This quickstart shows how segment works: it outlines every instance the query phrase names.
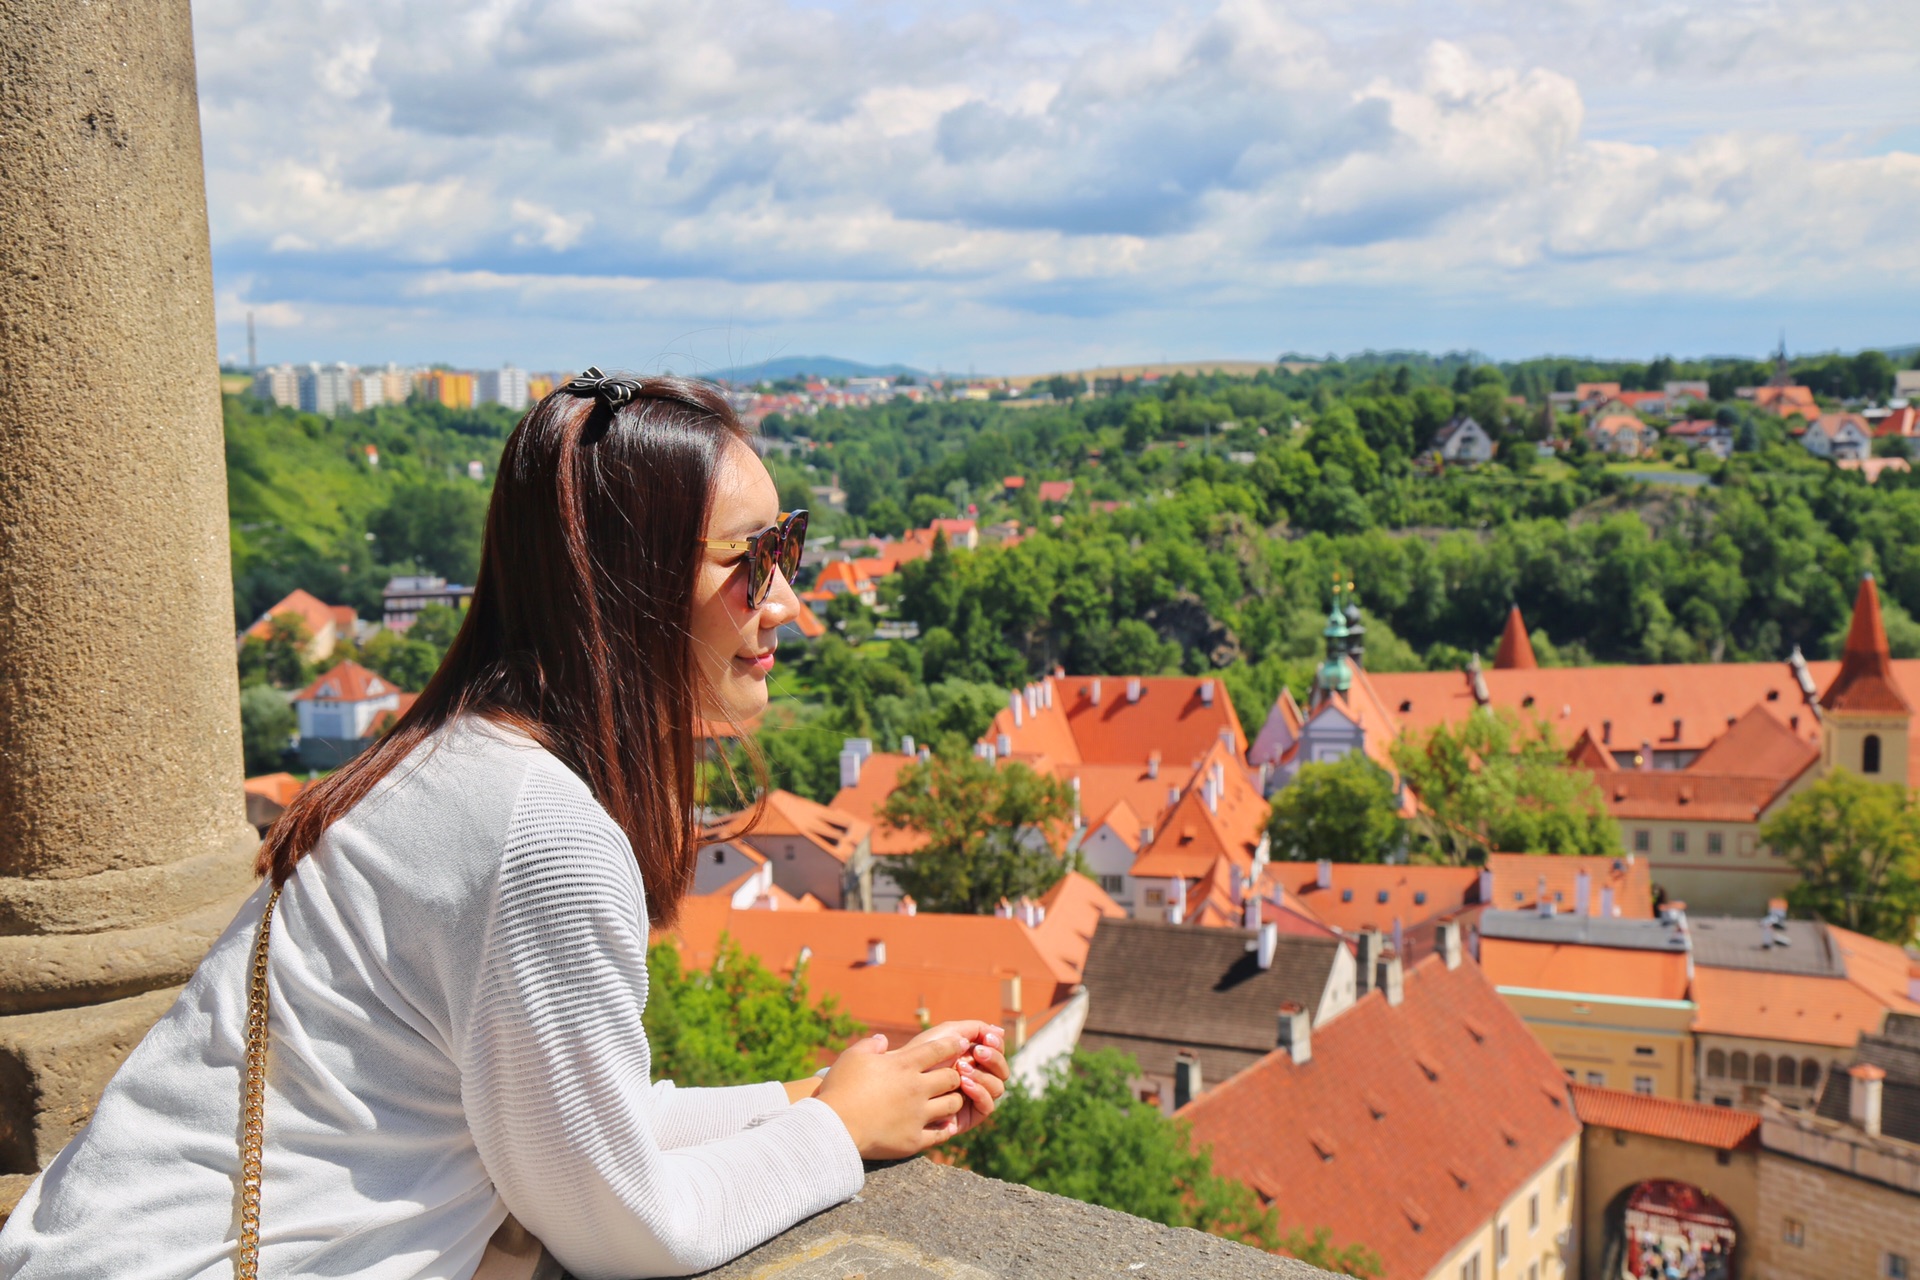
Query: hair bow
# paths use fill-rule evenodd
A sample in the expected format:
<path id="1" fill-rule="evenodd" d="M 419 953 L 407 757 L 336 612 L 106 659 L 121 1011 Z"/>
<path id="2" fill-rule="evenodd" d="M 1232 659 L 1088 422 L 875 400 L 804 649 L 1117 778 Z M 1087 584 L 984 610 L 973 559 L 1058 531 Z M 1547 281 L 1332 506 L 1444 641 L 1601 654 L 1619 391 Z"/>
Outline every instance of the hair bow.
<path id="1" fill-rule="evenodd" d="M 617 408 L 632 401 L 639 396 L 642 388 L 637 380 L 607 376 L 596 366 L 589 366 L 585 371 L 566 384 L 564 390 L 574 394 L 596 396 L 610 408 Z"/>

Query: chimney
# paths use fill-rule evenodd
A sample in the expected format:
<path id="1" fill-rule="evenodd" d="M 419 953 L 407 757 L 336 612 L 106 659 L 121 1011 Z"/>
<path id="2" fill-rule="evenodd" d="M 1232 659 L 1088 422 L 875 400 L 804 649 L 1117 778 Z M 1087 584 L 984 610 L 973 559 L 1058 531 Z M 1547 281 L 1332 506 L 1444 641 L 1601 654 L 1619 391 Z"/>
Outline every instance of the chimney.
<path id="1" fill-rule="evenodd" d="M 1129 677 L 1126 686 L 1126 698 L 1129 704 L 1138 702 L 1141 695 L 1141 680 L 1137 677 Z"/>
<path id="2" fill-rule="evenodd" d="M 1090 684 L 1089 692 L 1091 705 L 1096 707 L 1100 705 L 1102 690 L 1102 681 L 1096 677 Z"/>
<path id="3" fill-rule="evenodd" d="M 1003 1011 L 1017 1014 L 1023 1012 L 1022 997 L 1023 997 L 1021 976 L 1016 973 L 1001 978 Z"/>
<path id="4" fill-rule="evenodd" d="M 1024 723 L 1023 699 L 1018 692 L 1009 692 L 1009 706 L 1015 727 L 1022 727 Z"/>
<path id="5" fill-rule="evenodd" d="M 1202 705 L 1212 707 L 1214 698 L 1214 682 L 1210 680 L 1200 682 L 1199 691 Z"/>
<path id="6" fill-rule="evenodd" d="M 840 775 L 840 785 L 843 789 L 857 786 L 860 778 L 863 757 L 849 749 L 843 749 L 839 757 Z"/>
<path id="7" fill-rule="evenodd" d="M 1252 930 L 1262 929 L 1262 900 L 1249 883 L 1248 890 L 1243 896 L 1242 906 L 1243 910 L 1243 927 Z"/>
<path id="8" fill-rule="evenodd" d="M 1639 767 L 1641 771 L 1651 771 L 1653 767 L 1653 751 L 1651 742 L 1644 740 L 1641 745 Z"/>
<path id="9" fill-rule="evenodd" d="M 1436 931 L 1436 949 L 1440 955 L 1446 968 L 1452 971 L 1459 968 L 1463 958 L 1463 949 L 1460 923 L 1456 921 L 1446 921 L 1439 924 Z"/>
<path id="10" fill-rule="evenodd" d="M 870 939 L 868 943 L 867 956 L 867 965 L 872 966 L 883 966 L 886 961 L 886 945 L 883 939 Z"/>
<path id="11" fill-rule="evenodd" d="M 1575 883 L 1575 914 L 1586 917 L 1590 912 L 1592 883 L 1590 874 L 1583 869 L 1576 874 Z"/>
<path id="12" fill-rule="evenodd" d="M 1262 970 L 1270 970 L 1277 950 L 1278 926 L 1274 923 L 1264 923 L 1259 926 L 1257 941 L 1257 953 L 1258 967 Z M 1259 899 L 1249 899 L 1257 905 Z"/>
<path id="13" fill-rule="evenodd" d="M 1404 972 L 1401 958 L 1397 951 L 1386 953 L 1379 962 L 1378 984 L 1384 992 L 1388 1005 L 1397 1007 L 1402 1003 L 1404 994 Z"/>
<path id="14" fill-rule="evenodd" d="M 1176 785 L 1170 785 L 1168 793 L 1168 803 L 1169 807 L 1176 805 L 1179 801 L 1181 793 L 1180 788 Z"/>
<path id="15" fill-rule="evenodd" d="M 1397 954 L 1403 949 L 1404 937 L 1404 931 L 1402 919 L 1397 914 L 1393 919 L 1391 934 L 1391 943 L 1393 952 Z"/>
<path id="16" fill-rule="evenodd" d="M 1081 778 L 1075 774 L 1069 781 L 1071 796 L 1073 821 L 1076 828 L 1083 827 L 1084 823 L 1081 806 Z"/>
<path id="17" fill-rule="evenodd" d="M 912 735 L 903 735 L 900 744 L 900 754 L 910 757 L 916 755 L 916 748 L 915 741 Z"/>
<path id="18" fill-rule="evenodd" d="M 909 895 L 903 895 L 896 908 L 898 914 L 906 916 L 913 916 L 917 914 L 917 905 L 914 899 Z"/>
<path id="19" fill-rule="evenodd" d="M 1182 1108 L 1199 1096 L 1202 1090 L 1202 1072 L 1197 1054 L 1184 1050 L 1176 1053 L 1173 1103 L 1175 1111 Z"/>
<path id="20" fill-rule="evenodd" d="M 1296 1002 L 1286 1002 L 1280 1006 L 1277 1019 L 1277 1047 L 1287 1052 L 1296 1066 L 1306 1064 L 1311 1058 L 1311 1040 L 1310 1021 L 1304 1007 Z"/>
<path id="21" fill-rule="evenodd" d="M 1612 918 L 1618 913 L 1614 900 L 1614 892 L 1611 886 L 1603 886 L 1601 893 L 1601 900 L 1600 915 L 1605 918 Z"/>
<path id="22" fill-rule="evenodd" d="M 1361 932 L 1357 938 L 1356 953 L 1357 995 L 1362 996 L 1373 990 L 1376 984 L 1376 968 L 1383 950 L 1383 937 L 1378 930 L 1369 929 Z"/>
<path id="23" fill-rule="evenodd" d="M 1328 859 L 1319 859 L 1316 864 L 1316 888 L 1322 890 L 1329 890 L 1333 887 L 1332 862 Z"/>
<path id="24" fill-rule="evenodd" d="M 1482 905 L 1493 905 L 1494 889 L 1494 881 L 1493 874 L 1490 868 L 1483 866 L 1478 873 L 1478 902 Z"/>
<path id="25" fill-rule="evenodd" d="M 1002 897 L 996 906 L 994 912 L 995 918 L 1006 919 L 1013 919 L 1013 908 L 1008 899 Z"/>
<path id="26" fill-rule="evenodd" d="M 1050 678 L 1041 685 L 1043 707 L 1050 709 L 1054 706 L 1054 680 Z"/>
<path id="27" fill-rule="evenodd" d="M 1008 734 L 1002 733 L 997 736 L 995 745 L 997 753 L 1000 757 L 1008 757 L 1011 753 L 1011 740 Z"/>
<path id="28" fill-rule="evenodd" d="M 1147 761 L 1147 778 L 1152 779 L 1158 779 L 1162 757 L 1159 749 L 1155 749 L 1149 753 Z"/>
<path id="29" fill-rule="evenodd" d="M 1218 814 L 1220 791 L 1219 784 L 1209 776 L 1203 784 L 1203 798 L 1210 813 Z"/>
<path id="30" fill-rule="evenodd" d="M 1169 905 L 1167 909 L 1169 923 L 1180 924 L 1184 922 L 1186 903 L 1186 888 L 1184 878 L 1178 876 L 1170 878 L 1168 895 Z"/>
<path id="31" fill-rule="evenodd" d="M 1862 1063 L 1849 1068 L 1847 1073 L 1849 1077 L 1848 1108 L 1849 1121 L 1869 1135 L 1878 1136 L 1882 1130 L 1883 1085 L 1886 1073 L 1882 1068 L 1869 1064 Z"/>

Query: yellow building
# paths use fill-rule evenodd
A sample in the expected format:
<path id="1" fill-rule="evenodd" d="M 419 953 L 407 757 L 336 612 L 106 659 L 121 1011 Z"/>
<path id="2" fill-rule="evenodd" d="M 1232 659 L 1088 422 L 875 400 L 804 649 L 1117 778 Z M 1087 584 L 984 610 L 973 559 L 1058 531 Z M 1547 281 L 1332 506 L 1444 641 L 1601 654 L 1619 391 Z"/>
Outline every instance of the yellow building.
<path id="1" fill-rule="evenodd" d="M 439 370 L 430 370 L 418 376 L 417 385 L 426 399 L 449 408 L 471 408 L 474 403 L 474 378 L 473 374 Z"/>
<path id="2" fill-rule="evenodd" d="M 1692 1029 L 1696 1010 L 1690 995 L 1691 961 L 1686 931 L 1673 919 L 1641 920 L 1489 910 L 1480 917 L 1480 963 L 1485 972 L 1571 1082 L 1672 1099 L 1691 1099 L 1694 1082 Z"/>

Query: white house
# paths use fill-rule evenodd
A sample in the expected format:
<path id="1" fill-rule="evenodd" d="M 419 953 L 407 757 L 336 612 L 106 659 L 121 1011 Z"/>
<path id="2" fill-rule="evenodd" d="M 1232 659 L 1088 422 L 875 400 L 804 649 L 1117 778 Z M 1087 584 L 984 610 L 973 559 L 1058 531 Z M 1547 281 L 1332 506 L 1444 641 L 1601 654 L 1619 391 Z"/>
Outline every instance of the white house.
<path id="1" fill-rule="evenodd" d="M 1866 419 L 1857 413 L 1830 413 L 1820 415 L 1806 429 L 1802 441 L 1807 450 L 1817 456 L 1838 461 L 1864 459 L 1871 455 L 1872 434 Z"/>
<path id="2" fill-rule="evenodd" d="M 413 700 L 397 686 L 354 661 L 345 661 L 327 671 L 294 697 L 302 757 L 310 764 L 339 763 L 357 753 L 373 735 L 382 715 L 399 715 Z"/>
<path id="3" fill-rule="evenodd" d="M 1493 441 L 1484 428 L 1469 416 L 1459 416 L 1448 422 L 1436 433 L 1433 443 L 1434 453 L 1447 462 L 1480 463 L 1488 461 L 1493 457 L 1494 449 Z"/>

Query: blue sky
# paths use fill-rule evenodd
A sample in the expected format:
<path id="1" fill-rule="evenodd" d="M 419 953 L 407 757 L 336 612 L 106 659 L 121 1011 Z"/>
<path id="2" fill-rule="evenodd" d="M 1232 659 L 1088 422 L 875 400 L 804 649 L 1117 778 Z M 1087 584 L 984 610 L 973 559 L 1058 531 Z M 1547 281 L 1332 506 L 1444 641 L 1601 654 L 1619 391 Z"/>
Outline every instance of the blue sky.
<path id="1" fill-rule="evenodd" d="M 244 356 L 247 312 L 259 323 L 260 358 L 702 369 L 802 353 L 957 370 L 1031 372 L 1096 363 L 1409 347 L 1495 355 L 1763 352 L 1783 328 L 1797 351 L 1920 342 L 1920 29 L 1906 0 L 1748 0 L 1657 4 L 1562 0 L 1450 0 L 978 3 L 553 0 L 199 0 L 195 14 L 222 353 Z"/>

